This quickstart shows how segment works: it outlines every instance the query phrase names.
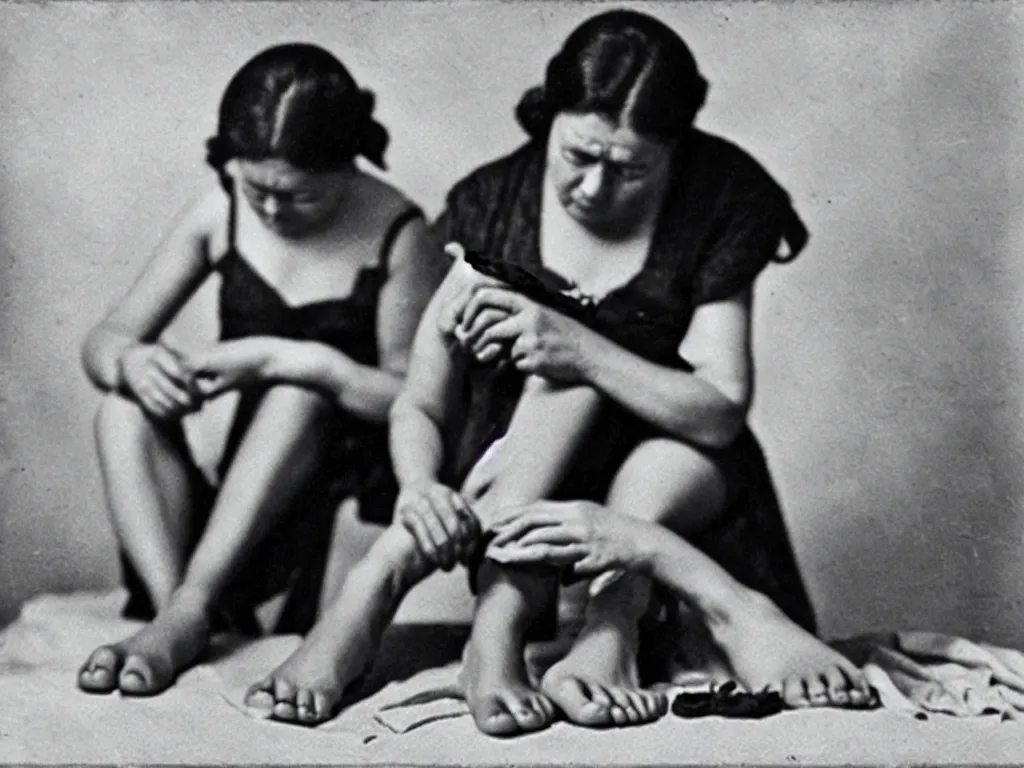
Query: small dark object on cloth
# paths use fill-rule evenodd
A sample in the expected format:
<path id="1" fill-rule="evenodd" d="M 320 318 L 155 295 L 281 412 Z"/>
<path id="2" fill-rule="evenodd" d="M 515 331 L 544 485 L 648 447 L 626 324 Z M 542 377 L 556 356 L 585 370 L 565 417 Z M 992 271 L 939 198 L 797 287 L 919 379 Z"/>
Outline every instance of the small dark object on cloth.
<path id="1" fill-rule="evenodd" d="M 722 717 L 742 719 L 758 719 L 779 713 L 785 708 L 785 704 L 779 693 L 765 689 L 756 693 L 738 691 L 736 682 L 730 681 L 709 691 L 680 693 L 674 699 L 671 709 L 674 715 L 685 718 L 693 718 L 718 715 Z"/>

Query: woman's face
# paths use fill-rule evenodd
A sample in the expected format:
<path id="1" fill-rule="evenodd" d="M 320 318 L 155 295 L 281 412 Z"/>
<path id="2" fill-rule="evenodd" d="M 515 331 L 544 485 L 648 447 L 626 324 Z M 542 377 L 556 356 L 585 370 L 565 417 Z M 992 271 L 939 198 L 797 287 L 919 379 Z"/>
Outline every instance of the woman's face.
<path id="1" fill-rule="evenodd" d="M 547 169 L 560 203 L 572 218 L 597 233 L 628 232 L 650 213 L 650 206 L 657 203 L 669 180 L 674 143 L 648 138 L 597 113 L 578 114 L 563 112 L 553 122 L 548 145 Z"/>
<path id="2" fill-rule="evenodd" d="M 237 186 L 252 209 L 267 227 L 282 237 L 299 238 L 326 225 L 337 212 L 342 202 L 351 171 L 311 172 L 298 169 L 286 161 L 278 159 L 253 160 L 237 159 L 233 172 Z"/>

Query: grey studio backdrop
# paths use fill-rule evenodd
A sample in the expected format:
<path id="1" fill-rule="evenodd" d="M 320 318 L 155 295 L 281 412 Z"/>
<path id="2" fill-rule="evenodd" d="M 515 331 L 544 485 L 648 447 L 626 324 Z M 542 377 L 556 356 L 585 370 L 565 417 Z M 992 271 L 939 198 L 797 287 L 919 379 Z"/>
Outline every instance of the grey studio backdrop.
<path id="1" fill-rule="evenodd" d="M 895 627 L 936 629 L 1008 644 L 1024 642 L 1022 342 L 1024 278 L 1022 68 L 1024 6 L 1013 2 L 729 3 L 642 4 L 684 34 L 713 87 L 699 125 L 746 146 L 791 192 L 812 233 L 811 246 L 795 264 L 770 269 L 758 284 L 755 326 L 758 385 L 752 418 L 774 470 L 801 563 L 828 635 Z M 311 40 L 332 49 L 378 97 L 379 116 L 392 132 L 391 178 L 434 215 L 448 187 L 471 168 L 512 148 L 523 138 L 511 115 L 522 90 L 540 80 L 545 63 L 569 30 L 603 5 L 587 3 L 243 3 L 71 3 L 0 5 L 0 568 L 0 611 L 43 591 L 110 588 L 118 573 L 93 452 L 90 422 L 98 399 L 79 368 L 79 343 L 88 329 L 129 285 L 155 243 L 198 185 L 212 181 L 201 142 L 212 132 L 219 95 L 236 68 L 262 47 L 289 40 Z M 195 349 L 213 338 L 213 286 L 206 287 L 171 331 L 180 345 Z M 419 591 L 426 613 L 466 616 L 462 583 L 441 579 Z M 228 401 L 192 426 L 200 454 L 214 461 Z"/>

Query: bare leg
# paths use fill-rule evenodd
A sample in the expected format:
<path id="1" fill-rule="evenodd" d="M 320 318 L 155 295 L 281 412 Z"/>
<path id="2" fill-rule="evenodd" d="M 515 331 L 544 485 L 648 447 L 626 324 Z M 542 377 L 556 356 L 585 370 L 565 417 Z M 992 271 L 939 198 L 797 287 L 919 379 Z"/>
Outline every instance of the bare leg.
<path id="1" fill-rule="evenodd" d="M 381 636 L 406 592 L 434 569 L 419 553 L 414 539 L 401 525 L 388 527 L 347 577 L 339 594 L 297 651 L 262 681 L 251 687 L 244 701 L 256 714 L 310 726 L 333 717 L 346 688 L 361 676 L 371 664 Z M 467 650 L 468 698 L 476 720 L 488 733 L 542 727 L 551 721 L 552 711 L 540 695 L 530 689 L 523 670 L 522 635 L 536 611 L 536 602 L 526 598 L 546 593 L 548 586 L 542 580 L 496 577 L 497 569 L 484 568 L 472 638 Z M 596 412 L 600 397 L 590 389 L 554 390 L 540 379 L 530 379 L 523 400 L 536 405 L 517 409 L 501 451 L 499 474 L 481 483 L 471 502 L 485 529 L 493 512 L 508 504 L 542 498 L 558 480 L 571 451 Z M 565 446 L 538 448 L 555 435 L 566 441 Z"/>
<path id="2" fill-rule="evenodd" d="M 107 503 L 118 542 L 137 571 L 157 612 L 166 607 L 174 590 L 179 586 L 184 570 L 190 531 L 188 527 L 195 489 L 190 487 L 190 478 L 195 471 L 179 440 L 171 436 L 171 430 L 181 430 L 178 423 L 163 425 L 150 419 L 134 401 L 112 393 L 104 398 L 95 418 L 95 438 Z M 89 692 L 110 692 L 117 688 L 117 661 L 113 652 L 107 648 L 97 650 L 80 672 L 79 685 Z"/>
<path id="3" fill-rule="evenodd" d="M 118 686 L 124 694 L 152 695 L 163 691 L 180 671 L 190 665 L 206 647 L 210 630 L 209 615 L 247 554 L 285 510 L 320 463 L 326 441 L 329 406 L 325 400 L 309 390 L 282 385 L 267 392 L 225 478 L 210 519 L 181 582 L 155 620 L 137 634 L 120 643 L 96 650 L 85 666 L 88 672 L 104 666 L 110 675 L 117 675 Z"/>
<path id="4" fill-rule="evenodd" d="M 419 552 L 414 538 L 402 526 L 394 525 L 384 531 L 346 578 L 336 599 L 330 604 L 299 648 L 263 680 L 250 688 L 245 697 L 245 703 L 256 715 L 312 726 L 333 717 L 346 689 L 363 675 L 372 664 L 375 651 L 402 598 L 416 584 L 435 569 Z"/>
<path id="5" fill-rule="evenodd" d="M 545 697 L 533 689 L 528 679 L 523 658 L 525 632 L 556 595 L 557 585 L 552 575 L 504 567 L 489 561 L 481 566 L 473 627 L 465 658 L 466 697 L 478 728 L 489 735 L 506 735 L 545 728 L 553 719 L 554 709 Z M 530 378 L 494 462 L 499 470 L 473 505 L 485 528 L 501 508 L 537 501 L 552 493 L 564 476 L 569 463 L 600 410 L 601 396 L 590 388 L 556 389 L 540 378 Z"/>
<path id="6" fill-rule="evenodd" d="M 780 691 L 789 706 L 866 704 L 868 689 L 858 671 L 844 658 L 792 622 L 765 597 L 741 585 L 711 559 L 684 541 L 677 570 L 688 575 L 682 590 L 682 598 L 705 619 L 716 643 L 722 648 L 737 679 L 751 691 L 771 687 Z M 613 510 L 659 523 L 684 536 L 707 526 L 721 510 L 725 496 L 724 483 L 713 463 L 693 448 L 670 440 L 653 440 L 638 447 L 618 473 L 607 503 Z M 542 687 L 574 720 L 590 723 L 615 720 L 610 709 L 602 709 L 601 702 L 578 694 L 581 686 L 607 685 L 608 676 L 594 675 L 602 657 L 582 642 L 545 677 Z M 616 601 L 614 586 L 606 603 L 595 602 L 592 614 L 588 612 L 588 627 L 630 616 Z M 625 652 L 635 659 L 635 648 L 624 644 Z"/>

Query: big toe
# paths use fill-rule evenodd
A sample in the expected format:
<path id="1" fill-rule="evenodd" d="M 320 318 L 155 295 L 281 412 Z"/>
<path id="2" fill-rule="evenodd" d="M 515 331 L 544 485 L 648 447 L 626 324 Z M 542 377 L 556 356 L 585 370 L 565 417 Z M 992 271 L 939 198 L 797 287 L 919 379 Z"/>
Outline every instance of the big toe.
<path id="1" fill-rule="evenodd" d="M 603 694 L 597 695 L 579 679 L 571 677 L 557 681 L 545 689 L 556 705 L 560 707 L 568 719 L 577 724 L 594 727 L 611 724 L 614 720 L 610 711 L 610 700 Z"/>
<path id="2" fill-rule="evenodd" d="M 80 669 L 78 675 L 78 685 L 84 691 L 92 693 L 109 693 L 117 688 L 117 679 L 122 660 L 121 655 L 113 648 L 106 645 L 95 650 Z"/>
<path id="3" fill-rule="evenodd" d="M 545 697 L 534 694 L 527 696 L 511 696 L 506 699 L 505 704 L 507 709 L 512 715 L 518 727 L 524 731 L 534 731 L 542 729 L 549 725 L 553 718 L 553 708 Z"/>
<path id="4" fill-rule="evenodd" d="M 485 734 L 493 736 L 508 736 L 519 732 L 520 728 L 517 721 L 499 696 L 485 696 L 471 707 L 471 712 L 478 729 Z"/>
<path id="5" fill-rule="evenodd" d="M 251 686 L 246 692 L 243 698 L 243 702 L 248 712 L 251 716 L 263 719 L 269 718 L 273 714 L 274 698 L 274 681 L 271 676 Z"/>
<path id="6" fill-rule="evenodd" d="M 148 696 L 158 694 L 169 685 L 169 676 L 160 674 L 148 660 L 138 655 L 131 655 L 126 659 L 123 667 L 118 677 L 118 687 L 122 694 L 132 696 Z"/>

